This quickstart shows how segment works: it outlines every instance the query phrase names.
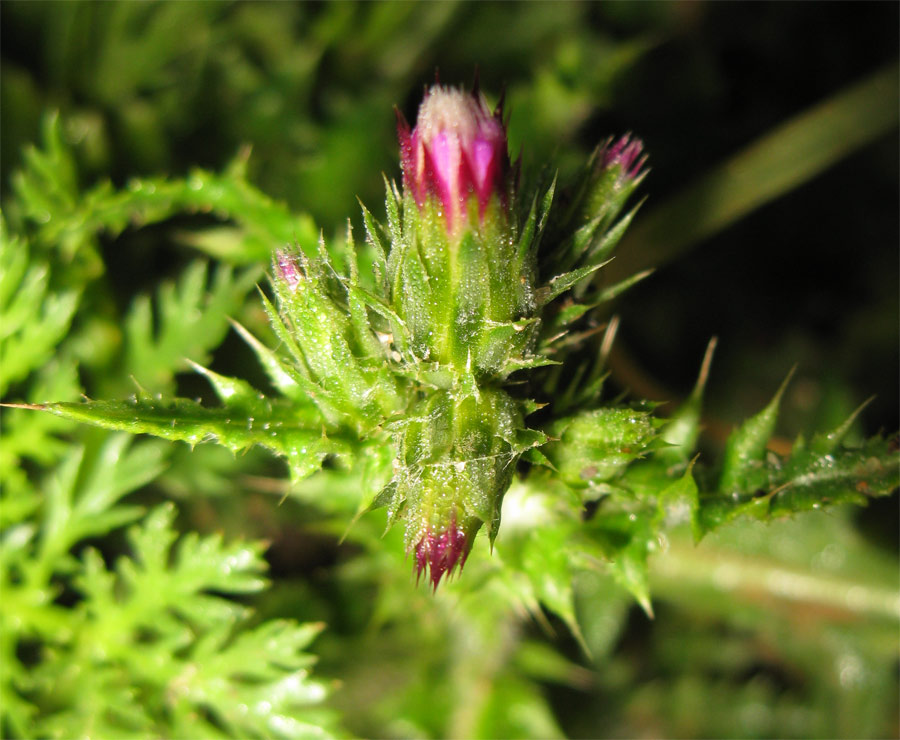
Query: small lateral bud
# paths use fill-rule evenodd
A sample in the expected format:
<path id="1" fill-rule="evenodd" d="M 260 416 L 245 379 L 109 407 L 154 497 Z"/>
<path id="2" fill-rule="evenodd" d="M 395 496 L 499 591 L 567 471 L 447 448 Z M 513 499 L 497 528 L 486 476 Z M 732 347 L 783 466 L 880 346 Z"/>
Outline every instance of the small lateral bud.
<path id="1" fill-rule="evenodd" d="M 632 138 L 630 134 L 626 134 L 618 139 L 615 143 L 605 145 L 602 152 L 602 166 L 606 171 L 618 166 L 621 170 L 620 179 L 635 180 L 642 174 L 642 169 L 647 159 L 643 147 L 643 142 L 637 138 Z"/>

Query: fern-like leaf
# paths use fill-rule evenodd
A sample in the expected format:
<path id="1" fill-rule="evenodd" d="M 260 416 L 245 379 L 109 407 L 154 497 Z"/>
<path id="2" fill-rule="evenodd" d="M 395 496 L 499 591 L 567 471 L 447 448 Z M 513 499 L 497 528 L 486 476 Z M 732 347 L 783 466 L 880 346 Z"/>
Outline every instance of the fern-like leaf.
<path id="1" fill-rule="evenodd" d="M 143 389 L 152 392 L 172 392 L 173 374 L 184 367 L 186 357 L 201 363 L 209 362 L 209 352 L 220 344 L 229 327 L 228 316 L 237 314 L 247 294 L 262 274 L 259 268 L 245 270 L 237 275 L 227 266 L 220 267 L 215 273 L 208 289 L 208 265 L 197 260 L 187 268 L 176 283 L 163 283 L 155 298 L 156 322 L 150 298 L 143 296 L 136 299 L 124 322 L 125 336 L 125 352 L 122 376 L 134 378 Z"/>

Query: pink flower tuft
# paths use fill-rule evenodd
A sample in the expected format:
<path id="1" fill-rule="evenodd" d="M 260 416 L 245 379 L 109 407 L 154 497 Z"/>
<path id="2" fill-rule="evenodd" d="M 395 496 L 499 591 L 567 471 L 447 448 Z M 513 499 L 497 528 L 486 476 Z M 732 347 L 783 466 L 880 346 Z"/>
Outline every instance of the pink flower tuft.
<path id="1" fill-rule="evenodd" d="M 466 534 L 458 528 L 454 521 L 446 531 L 437 533 L 430 530 L 424 535 L 415 548 L 417 583 L 424 571 L 430 571 L 430 577 L 435 591 L 444 573 L 450 575 L 458 564 L 461 571 L 469 550 L 469 543 Z"/>
<path id="2" fill-rule="evenodd" d="M 621 167 L 621 177 L 626 179 L 633 180 L 642 175 L 641 171 L 648 157 L 643 153 L 643 141 L 626 134 L 613 144 L 608 143 L 603 147 L 602 156 L 602 165 L 604 169 L 609 169 L 615 166 Z"/>
<path id="3" fill-rule="evenodd" d="M 495 193 L 505 200 L 504 185 L 510 166 L 507 148 L 507 139 L 500 106 L 492 114 L 480 92 L 468 93 L 458 89 L 436 86 L 427 91 L 419 110 L 416 126 L 413 130 L 398 111 L 398 136 L 400 144 L 404 186 L 421 209 L 429 195 L 436 197 L 440 202 L 446 218 L 448 230 L 452 231 L 465 211 L 470 194 L 478 199 L 480 217 Z"/>

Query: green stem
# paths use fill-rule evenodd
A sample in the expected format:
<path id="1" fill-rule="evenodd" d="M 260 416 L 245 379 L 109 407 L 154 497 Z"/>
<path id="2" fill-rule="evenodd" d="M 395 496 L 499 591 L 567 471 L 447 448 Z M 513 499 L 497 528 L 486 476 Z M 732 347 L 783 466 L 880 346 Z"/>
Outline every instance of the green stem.
<path id="1" fill-rule="evenodd" d="M 884 618 L 900 622 L 900 592 L 879 585 L 817 573 L 711 546 L 704 543 L 697 546 L 673 540 L 666 551 L 651 559 L 651 585 L 654 592 L 669 598 L 693 598 L 697 591 L 716 592 L 721 596 L 747 602 L 776 600 L 845 613 L 853 617 L 870 618 Z"/>

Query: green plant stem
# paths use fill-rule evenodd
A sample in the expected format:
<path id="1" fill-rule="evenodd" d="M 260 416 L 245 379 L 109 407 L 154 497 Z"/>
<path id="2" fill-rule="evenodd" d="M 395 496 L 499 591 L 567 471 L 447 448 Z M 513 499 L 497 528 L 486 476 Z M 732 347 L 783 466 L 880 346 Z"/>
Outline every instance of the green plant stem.
<path id="1" fill-rule="evenodd" d="M 832 575 L 821 574 L 702 543 L 696 547 L 690 543 L 675 540 L 670 543 L 668 549 L 651 560 L 651 583 L 653 591 L 668 598 L 692 597 L 697 591 L 710 592 L 747 602 L 789 602 L 824 611 L 837 617 L 889 619 L 900 623 L 900 592 L 879 585 Z"/>
<path id="2" fill-rule="evenodd" d="M 804 183 L 847 156 L 891 131 L 898 123 L 898 91 L 900 84 L 898 65 L 894 63 L 785 122 L 709 172 L 639 219 L 623 241 L 605 277 L 613 283 L 646 269 L 660 266 L 673 260 L 703 240 L 742 218 L 757 208 Z"/>

